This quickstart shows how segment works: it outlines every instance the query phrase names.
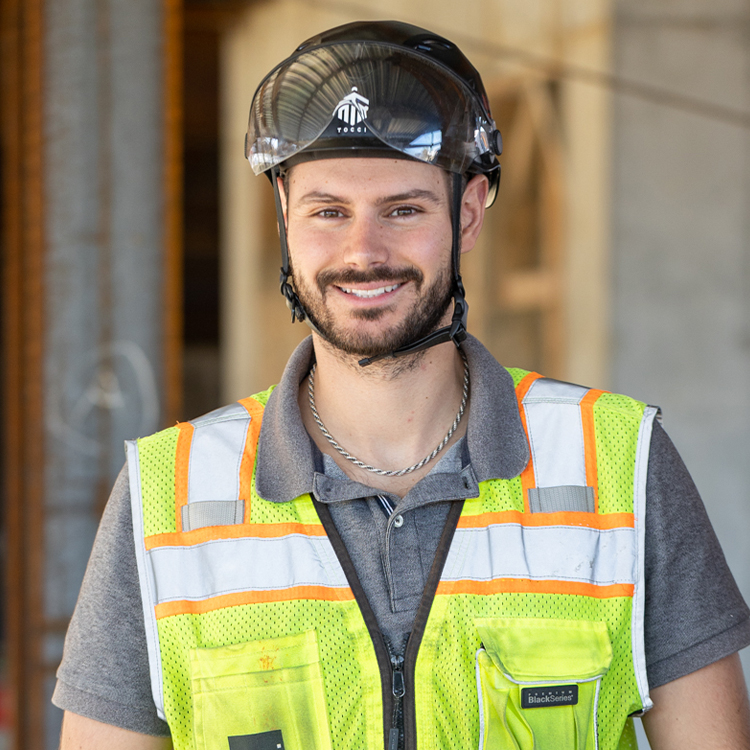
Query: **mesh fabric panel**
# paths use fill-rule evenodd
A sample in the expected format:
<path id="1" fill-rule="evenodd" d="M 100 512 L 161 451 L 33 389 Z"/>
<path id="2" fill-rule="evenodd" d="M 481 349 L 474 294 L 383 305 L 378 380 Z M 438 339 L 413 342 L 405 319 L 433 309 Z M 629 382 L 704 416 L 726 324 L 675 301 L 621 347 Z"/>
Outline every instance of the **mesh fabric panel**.
<path id="1" fill-rule="evenodd" d="M 265 501 L 256 493 L 256 478 L 257 462 L 253 469 L 253 474 L 251 494 L 251 523 L 300 523 L 321 525 L 309 495 L 305 496 L 305 502 L 287 503 L 274 503 Z M 251 397 L 265 406 L 271 394 L 276 387 L 275 385 L 264 391 Z"/>
<path id="2" fill-rule="evenodd" d="M 252 398 L 259 402 L 259 403 L 265 407 L 270 396 L 273 391 L 276 387 L 276 385 L 273 385 L 264 391 L 254 394 L 253 394 Z"/>
<path id="3" fill-rule="evenodd" d="M 479 484 L 480 498 L 470 498 L 465 501 L 462 515 L 477 515 L 483 513 L 492 513 L 510 510 L 524 511 L 524 506 L 520 476 L 506 481 L 486 481 Z"/>
<path id="4" fill-rule="evenodd" d="M 517 387 L 518 383 L 530 372 L 519 368 L 506 368 L 508 372 L 511 376 L 513 380 L 514 387 Z"/>
<path id="5" fill-rule="evenodd" d="M 175 469 L 178 428 L 174 426 L 153 435 L 138 440 L 138 449 L 140 469 L 141 492 L 144 499 L 144 535 L 148 536 L 156 534 L 176 532 L 175 501 Z"/>
<path id="6" fill-rule="evenodd" d="M 236 606 L 198 615 L 178 615 L 161 619 L 158 624 L 165 686 L 165 710 L 171 730 L 175 750 L 194 749 L 192 726 L 193 710 L 190 691 L 188 649 L 197 647 L 209 648 L 299 633 L 314 628 L 317 632 L 332 744 L 334 748 L 381 748 L 383 720 L 380 704 L 381 687 L 374 651 L 356 602 L 330 602 L 304 600 Z M 369 745 L 366 737 L 369 728 Z"/>
<path id="7" fill-rule="evenodd" d="M 604 393 L 597 401 L 594 407 L 594 419 L 596 438 L 597 465 L 599 496 L 599 513 L 633 512 L 633 499 L 634 477 L 638 432 L 645 404 L 623 396 Z"/>
<path id="8" fill-rule="evenodd" d="M 598 599 L 570 595 L 512 594 L 490 596 L 468 595 L 438 596 L 433 605 L 418 661 L 416 690 L 423 711 L 418 709 L 417 734 L 424 742 L 423 748 L 474 747 L 479 735 L 479 715 L 474 660 L 480 642 L 473 619 L 480 617 L 539 617 L 601 621 L 607 622 L 613 649 L 612 667 L 602 680 L 597 718 L 599 723 L 599 750 L 617 750 L 628 714 L 641 708 L 632 664 L 630 633 L 631 600 L 627 598 Z"/>
<path id="9" fill-rule="evenodd" d="M 251 523 L 301 523 L 309 525 L 322 525 L 312 503 L 310 495 L 301 496 L 294 502 L 287 502 L 279 503 L 266 501 L 257 494 L 255 488 L 255 472 L 257 468 L 257 463 L 254 469 L 251 496 Z"/>
<path id="10" fill-rule="evenodd" d="M 628 718 L 626 722 L 625 727 L 618 746 L 617 745 L 617 750 L 638 750 L 638 746 L 634 722 L 632 718 Z"/>

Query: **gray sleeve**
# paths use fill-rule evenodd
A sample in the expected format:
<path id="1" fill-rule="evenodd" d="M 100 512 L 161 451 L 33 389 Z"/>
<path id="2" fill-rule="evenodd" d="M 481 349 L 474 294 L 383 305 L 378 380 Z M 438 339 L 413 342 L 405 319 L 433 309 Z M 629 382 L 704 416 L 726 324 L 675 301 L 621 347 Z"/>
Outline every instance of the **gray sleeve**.
<path id="1" fill-rule="evenodd" d="M 675 447 L 661 426 L 655 422 L 650 452 L 647 490 L 645 572 L 646 578 L 645 605 L 645 647 L 649 685 L 654 688 L 704 667 L 750 644 L 750 613 L 728 567 L 697 490 Z"/>
<path id="2" fill-rule="evenodd" d="M 57 673 L 58 680 L 52 701 L 60 708 L 112 725 L 149 735 L 170 736 L 168 725 L 157 716 L 152 696 L 143 616 L 134 546 L 127 470 L 123 469 L 118 476 L 102 518 L 74 613 L 66 637 L 63 659 Z"/>

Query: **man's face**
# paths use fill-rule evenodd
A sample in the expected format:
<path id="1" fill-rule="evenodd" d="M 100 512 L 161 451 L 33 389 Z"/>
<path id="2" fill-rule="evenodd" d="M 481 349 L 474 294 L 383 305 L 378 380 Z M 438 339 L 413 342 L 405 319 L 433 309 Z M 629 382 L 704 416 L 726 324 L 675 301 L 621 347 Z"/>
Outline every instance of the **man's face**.
<path id="1" fill-rule="evenodd" d="M 451 236 L 449 183 L 442 169 L 402 159 L 346 158 L 306 162 L 293 167 L 287 184 L 289 195 L 287 215 L 288 239 L 294 285 L 306 312 L 327 340 L 340 350 L 360 357 L 387 353 L 435 330 L 446 321 L 451 298 Z"/>

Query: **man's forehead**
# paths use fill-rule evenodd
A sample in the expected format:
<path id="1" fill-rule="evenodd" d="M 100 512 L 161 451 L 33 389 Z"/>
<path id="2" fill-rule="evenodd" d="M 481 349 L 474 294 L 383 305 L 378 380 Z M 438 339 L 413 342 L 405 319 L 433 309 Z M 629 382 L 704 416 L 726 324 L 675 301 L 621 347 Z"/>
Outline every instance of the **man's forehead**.
<path id="1" fill-rule="evenodd" d="M 329 158 L 299 163 L 290 168 L 287 173 L 287 184 L 294 186 L 296 192 L 301 188 L 303 192 L 357 191 L 378 192 L 382 191 L 395 194 L 407 193 L 416 190 L 432 191 L 440 198 L 447 197 L 450 186 L 450 175 L 438 167 L 411 160 L 395 158 L 351 157 L 349 158 Z"/>

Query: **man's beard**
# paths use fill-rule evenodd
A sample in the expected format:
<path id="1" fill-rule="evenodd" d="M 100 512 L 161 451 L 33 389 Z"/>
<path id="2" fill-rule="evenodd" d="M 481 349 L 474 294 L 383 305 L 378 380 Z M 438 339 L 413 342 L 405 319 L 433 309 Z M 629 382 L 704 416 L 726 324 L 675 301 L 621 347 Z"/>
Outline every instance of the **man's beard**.
<path id="1" fill-rule="evenodd" d="M 431 333 L 438 328 L 451 302 L 451 275 L 449 266 L 441 269 L 432 284 L 422 292 L 423 274 L 414 266 L 401 268 L 377 267 L 368 271 L 350 269 L 343 271 L 322 271 L 317 278 L 317 294 L 291 270 L 295 288 L 304 309 L 311 322 L 327 341 L 342 352 L 359 357 L 371 357 L 386 355 Z M 341 287 L 352 284 L 394 280 L 414 282 L 416 299 L 403 321 L 388 329 L 377 333 L 369 333 L 347 329 L 345 321 L 338 325 L 326 303 L 327 289 L 332 285 Z M 383 306 L 351 311 L 349 316 L 353 319 L 376 321 L 391 310 L 391 306 L 385 303 Z"/>

